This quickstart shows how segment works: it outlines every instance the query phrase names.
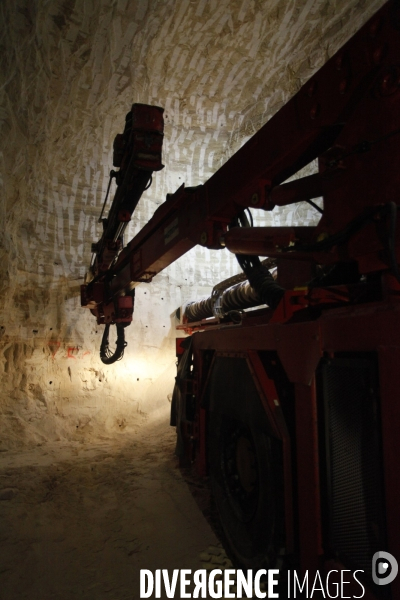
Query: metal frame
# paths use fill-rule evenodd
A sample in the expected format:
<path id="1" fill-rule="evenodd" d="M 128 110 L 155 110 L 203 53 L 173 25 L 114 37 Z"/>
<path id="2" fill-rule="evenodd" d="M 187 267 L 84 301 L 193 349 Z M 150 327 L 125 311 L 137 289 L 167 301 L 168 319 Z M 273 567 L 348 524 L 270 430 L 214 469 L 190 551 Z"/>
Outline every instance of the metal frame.
<path id="1" fill-rule="evenodd" d="M 192 390 L 197 402 L 194 421 L 182 424 L 189 456 L 203 476 L 207 471 L 207 409 L 202 400 L 207 379 L 203 357 L 207 350 L 245 356 L 271 427 L 284 444 L 285 513 L 288 549 L 298 546 L 302 571 L 328 568 L 332 563 L 324 558 L 321 497 L 318 401 L 316 379 L 321 358 L 343 352 L 375 352 L 379 357 L 379 368 L 388 550 L 400 559 L 400 489 L 397 459 L 399 453 L 400 403 L 397 398 L 400 387 L 400 233 L 396 230 L 400 183 L 399 155 L 400 113 L 400 3 L 390 0 L 348 43 L 319 70 L 284 107 L 203 185 L 192 189 L 182 186 L 165 201 L 105 272 L 82 287 L 83 304 L 93 310 L 100 322 L 129 323 L 133 317 L 128 295 L 139 282 L 146 282 L 197 244 L 216 250 L 225 246 L 237 254 L 264 254 L 278 258 L 278 272 L 284 261 L 292 266 L 294 283 L 299 260 L 321 265 L 354 263 L 365 280 L 354 285 L 293 289 L 297 282 L 289 287 L 277 309 L 244 315 L 240 324 L 217 318 L 181 326 L 193 333 L 194 380 Z M 247 207 L 267 210 L 320 196 L 324 198 L 323 216 L 316 227 L 229 229 L 229 224 Z M 258 352 L 274 351 L 294 388 L 296 437 L 291 440 L 283 415 L 275 401 L 281 404 L 274 382 L 267 376 Z M 283 182 L 313 160 L 318 159 L 319 173 L 287 183 Z M 392 584 L 393 598 L 400 598 L 400 576 Z M 292 488 L 297 492 L 297 506 L 293 503 Z M 294 452 L 296 459 L 296 472 L 291 459 Z"/>
<path id="2" fill-rule="evenodd" d="M 400 428 L 400 403 L 396 401 L 400 384 L 400 304 L 395 300 L 385 303 L 370 303 L 356 307 L 341 307 L 324 311 L 319 319 L 298 324 L 258 323 L 258 315 L 248 316 L 241 327 L 231 327 L 227 324 L 212 327 L 209 331 L 203 322 L 203 332 L 193 333 L 193 351 L 200 364 L 203 351 L 213 350 L 231 355 L 245 355 L 268 418 L 278 436 L 295 445 L 297 461 L 297 476 L 296 481 L 289 460 L 285 461 L 285 479 L 287 495 L 285 499 L 286 529 L 291 534 L 293 521 L 298 523 L 298 528 L 301 568 L 305 570 L 339 568 L 340 562 L 325 561 L 323 557 L 319 465 L 318 420 L 315 378 L 319 362 L 323 357 L 345 352 L 376 352 L 379 360 L 380 391 L 388 545 L 388 550 L 396 557 L 400 557 L 400 520 L 398 508 L 400 504 L 400 481 L 398 475 L 398 432 Z M 287 438 L 287 428 L 275 400 L 279 398 L 273 381 L 268 378 L 258 353 L 264 350 L 275 350 L 295 390 L 295 412 L 297 436 L 294 441 Z M 194 430 L 199 431 L 193 459 L 201 475 L 207 472 L 205 441 L 205 409 L 200 406 L 200 399 L 205 388 L 207 379 L 201 384 L 200 369 L 194 369 L 198 379 L 198 412 Z M 297 506 L 293 507 L 290 489 L 292 483 L 297 489 Z M 400 580 L 396 579 L 392 585 L 394 599 L 400 594 Z M 375 598 L 369 591 L 365 598 Z"/>

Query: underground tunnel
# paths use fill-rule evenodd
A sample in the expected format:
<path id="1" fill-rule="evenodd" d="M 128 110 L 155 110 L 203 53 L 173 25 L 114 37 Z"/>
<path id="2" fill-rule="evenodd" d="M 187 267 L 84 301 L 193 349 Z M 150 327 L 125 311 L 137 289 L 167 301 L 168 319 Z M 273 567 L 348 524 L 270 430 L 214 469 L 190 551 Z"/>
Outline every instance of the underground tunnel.
<path id="1" fill-rule="evenodd" d="M 80 289 L 91 263 L 91 245 L 103 235 L 99 218 L 113 166 L 113 140 L 124 129 L 125 117 L 135 103 L 164 109 L 163 169 L 153 173 L 150 187 L 144 191 L 125 231 L 125 244 L 139 234 L 168 196 L 183 186 L 192 189 L 205 183 L 232 158 L 383 5 L 383 0 L 35 0 L 3 0 L 0 7 L 1 89 L 0 369 L 0 600 L 139 599 L 139 570 L 235 568 L 235 559 L 219 522 L 208 482 L 175 455 L 176 431 L 169 423 L 177 367 L 176 340 L 192 332 L 178 327 L 177 308 L 210 295 L 217 284 L 243 272 L 234 254 L 226 248 L 210 249 L 200 241 L 148 281 L 137 284 L 132 322 L 125 330 L 126 347 L 122 361 L 104 365 L 99 354 L 104 327 L 81 303 Z M 322 201 L 292 203 L 268 211 L 252 209 L 255 225 L 262 227 L 315 227 L 320 221 Z M 238 436 L 244 463 L 252 459 L 246 435 L 233 429 L 225 435 Z M 319 172 L 314 156 L 290 178 L 308 177 Z M 243 477 L 249 489 L 254 485 L 250 468 Z M 117 191 L 115 179 L 110 186 L 110 203 Z M 229 380 L 221 360 L 221 374 Z"/>

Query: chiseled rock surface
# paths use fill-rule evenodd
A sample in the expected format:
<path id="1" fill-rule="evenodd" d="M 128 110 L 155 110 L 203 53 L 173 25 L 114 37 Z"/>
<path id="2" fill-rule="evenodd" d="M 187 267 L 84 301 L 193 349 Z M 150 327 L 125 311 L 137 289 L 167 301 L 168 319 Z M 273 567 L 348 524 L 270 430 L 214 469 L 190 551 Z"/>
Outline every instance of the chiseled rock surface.
<path id="1" fill-rule="evenodd" d="M 0 417 L 3 447 L 48 440 L 75 439 L 118 435 L 122 428 L 138 427 L 147 415 L 167 411 L 174 375 L 174 309 L 185 301 L 209 292 L 212 285 L 238 270 L 233 259 L 224 251 L 211 253 L 198 248 L 157 277 L 152 285 L 139 287 L 133 326 L 129 328 L 126 360 L 112 367 L 104 367 L 98 357 L 100 333 L 91 315 L 79 308 L 79 286 L 90 259 L 90 243 L 101 235 L 97 220 L 112 166 L 111 152 L 114 135 L 122 130 L 125 115 L 132 102 L 155 104 L 165 107 L 164 171 L 155 175 L 153 185 L 144 196 L 130 226 L 131 236 L 145 224 L 167 193 L 175 191 L 182 182 L 194 186 L 204 181 L 294 94 L 301 85 L 384 3 L 380 0 L 195 0 L 36 0 L 3 0 L 0 9 L 1 30 L 0 107 L 1 140 L 0 267 L 0 367 L 2 374 Z M 312 223 L 316 216 L 310 207 L 298 206 L 263 216 L 263 223 Z"/>

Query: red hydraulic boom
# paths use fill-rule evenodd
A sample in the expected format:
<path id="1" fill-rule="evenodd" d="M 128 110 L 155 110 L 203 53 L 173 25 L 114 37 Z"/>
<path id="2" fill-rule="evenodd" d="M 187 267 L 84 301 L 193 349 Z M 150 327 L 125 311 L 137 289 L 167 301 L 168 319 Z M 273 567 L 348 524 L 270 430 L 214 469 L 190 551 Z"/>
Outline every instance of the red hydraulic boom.
<path id="1" fill-rule="evenodd" d="M 99 243 L 95 245 L 96 259 L 87 282 L 82 287 L 82 305 L 91 308 L 100 323 L 129 323 L 132 317 L 126 297 L 139 282 L 150 282 L 155 275 L 197 244 L 213 249 L 227 248 L 237 254 L 257 254 L 284 259 L 308 261 L 322 265 L 356 260 L 361 274 L 387 272 L 397 276 L 398 245 L 393 228 L 396 217 L 400 172 L 398 168 L 400 113 L 398 106 L 400 40 L 395 27 L 396 5 L 390 2 L 313 76 L 289 102 L 204 184 L 195 188 L 187 188 L 183 185 L 160 206 L 147 224 L 122 250 L 118 227 L 129 219 L 141 193 L 148 183 L 152 171 L 162 168 L 160 156 L 163 126 L 161 108 L 135 104 L 131 112 L 142 122 L 115 139 L 116 166 L 122 165 L 117 175 L 118 190 L 112 233 L 106 229 Z M 321 196 L 325 199 L 323 214 L 317 227 L 227 228 L 246 207 L 268 210 Z M 313 159 L 318 159 L 319 170 L 317 174 L 283 183 Z M 127 198 L 133 192 L 135 199 L 128 205 Z M 129 186 L 127 181 L 131 168 L 132 173 Z M 130 143 L 121 142 L 129 136 Z"/>
<path id="2" fill-rule="evenodd" d="M 116 137 L 114 161 L 117 190 L 99 241 L 93 245 L 94 258 L 82 289 L 82 306 L 89 308 L 105 328 L 100 355 L 106 364 L 123 357 L 125 328 L 132 320 L 134 291 L 197 244 L 217 251 L 225 248 L 234 253 L 245 274 L 217 285 L 209 299 L 186 306 L 178 329 L 193 335 L 177 340 L 178 371 L 172 400 L 171 423 L 177 427 L 177 452 L 183 464 L 193 464 L 201 476 L 208 475 L 228 552 L 238 567 L 258 570 L 284 564 L 288 577 L 281 580 L 281 597 L 295 597 L 291 568 L 313 577 L 317 572 L 326 584 L 335 580 L 343 597 L 361 597 L 371 600 L 400 599 L 400 577 L 396 578 L 395 559 L 400 560 L 400 489 L 398 471 L 400 416 L 400 238 L 398 219 L 400 180 L 400 3 L 390 0 L 299 90 L 297 94 L 204 184 L 194 188 L 181 187 L 161 204 L 144 228 L 123 248 L 122 233 L 154 171 L 161 170 L 162 108 L 135 104 L 128 115 L 124 134 Z M 269 211 L 298 202 L 308 202 L 322 214 L 316 227 L 253 227 L 248 209 Z M 391 571 L 385 574 L 375 568 L 381 552 L 392 555 Z M 117 325 L 117 349 L 113 355 L 108 348 L 108 328 Z M 314 160 L 317 173 L 287 181 Z M 313 200 L 323 197 L 323 206 Z"/>

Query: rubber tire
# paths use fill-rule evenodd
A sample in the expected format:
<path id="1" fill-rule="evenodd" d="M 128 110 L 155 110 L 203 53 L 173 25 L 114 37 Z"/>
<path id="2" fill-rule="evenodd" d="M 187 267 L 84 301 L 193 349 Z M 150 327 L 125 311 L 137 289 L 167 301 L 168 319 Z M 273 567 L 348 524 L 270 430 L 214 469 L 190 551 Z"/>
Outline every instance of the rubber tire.
<path id="1" fill-rule="evenodd" d="M 243 569 L 273 568 L 277 566 L 284 542 L 282 456 L 282 450 L 280 441 L 271 436 L 265 412 L 249 371 L 245 360 L 236 358 L 221 358 L 220 363 L 216 362 L 210 388 L 208 431 L 208 452 L 210 481 L 214 499 L 231 558 L 236 566 Z M 241 431 L 252 446 L 256 464 L 257 484 L 254 491 L 239 502 L 232 490 L 231 479 L 228 473 L 232 459 L 231 438 L 234 431 Z"/>

